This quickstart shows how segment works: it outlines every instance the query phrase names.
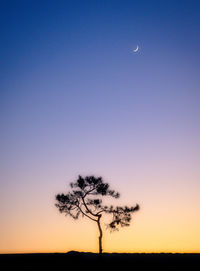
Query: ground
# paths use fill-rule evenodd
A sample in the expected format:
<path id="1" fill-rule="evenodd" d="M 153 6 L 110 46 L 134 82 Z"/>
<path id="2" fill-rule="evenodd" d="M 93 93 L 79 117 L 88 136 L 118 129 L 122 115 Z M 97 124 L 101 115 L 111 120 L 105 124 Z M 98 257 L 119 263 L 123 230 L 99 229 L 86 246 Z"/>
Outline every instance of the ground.
<path id="1" fill-rule="evenodd" d="M 84 253 L 72 251 L 67 253 L 53 253 L 45 254 L 47 253 L 37 254 L 1 254 L 0 257 L 1 266 L 5 266 L 4 270 L 63 270 L 87 270 L 85 271 L 94 270 L 103 270 L 101 271 L 110 270 L 155 270 L 163 271 L 194 270 L 199 270 L 200 264 L 200 254 L 169 254 L 165 253 L 157 254 L 150 254 L 112 253 L 104 253 L 101 255 L 93 253 Z"/>

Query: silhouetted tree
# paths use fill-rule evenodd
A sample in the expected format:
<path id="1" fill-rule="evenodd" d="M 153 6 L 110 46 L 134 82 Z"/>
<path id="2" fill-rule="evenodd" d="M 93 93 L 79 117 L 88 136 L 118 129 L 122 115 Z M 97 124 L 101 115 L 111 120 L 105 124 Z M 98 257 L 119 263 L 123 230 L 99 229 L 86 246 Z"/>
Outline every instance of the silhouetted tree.
<path id="1" fill-rule="evenodd" d="M 100 221 L 103 213 L 112 215 L 112 219 L 108 226 L 111 230 L 117 230 L 120 226 L 122 227 L 129 226 L 131 221 L 131 216 L 134 212 L 139 210 L 139 206 L 137 203 L 134 207 L 130 207 L 124 206 L 125 207 L 117 206 L 117 207 L 102 205 L 102 196 L 110 196 L 116 199 L 119 198 L 120 194 L 109 188 L 109 184 L 104 182 L 101 177 L 88 176 L 84 178 L 80 175 L 74 183 L 70 183 L 72 190 L 66 194 L 60 194 L 56 195 L 56 199 L 57 203 L 55 204 L 61 213 L 66 213 L 64 214 L 69 215 L 74 219 L 78 219 L 80 215 L 84 216 L 88 218 L 97 223 L 99 231 L 99 253 L 102 254 L 102 238 L 103 234 Z"/>

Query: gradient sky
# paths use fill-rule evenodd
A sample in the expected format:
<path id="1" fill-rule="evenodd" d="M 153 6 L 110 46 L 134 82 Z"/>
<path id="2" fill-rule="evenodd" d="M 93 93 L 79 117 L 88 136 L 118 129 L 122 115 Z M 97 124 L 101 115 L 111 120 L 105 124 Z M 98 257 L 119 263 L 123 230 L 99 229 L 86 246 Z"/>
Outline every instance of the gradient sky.
<path id="1" fill-rule="evenodd" d="M 130 227 L 115 233 L 104 232 L 103 249 L 110 252 L 200 252 L 200 93 L 199 89 L 200 83 L 200 1 L 116 1 L 94 1 L 7 1 L 1 0 L 0 5 L 0 119 L 1 126 L 0 197 L 0 253 L 23 252 L 62 252 L 70 250 L 98 251 L 98 230 L 91 220 L 83 219 L 75 221 L 60 214 L 54 205 L 56 193 L 68 191 L 69 183 L 77 178 L 78 174 L 102 176 L 112 187 L 121 193 L 121 198 L 116 200 L 116 204 L 141 204 L 141 210 L 136 214 Z M 131 52 L 138 44 L 140 48 L 137 54 Z"/>

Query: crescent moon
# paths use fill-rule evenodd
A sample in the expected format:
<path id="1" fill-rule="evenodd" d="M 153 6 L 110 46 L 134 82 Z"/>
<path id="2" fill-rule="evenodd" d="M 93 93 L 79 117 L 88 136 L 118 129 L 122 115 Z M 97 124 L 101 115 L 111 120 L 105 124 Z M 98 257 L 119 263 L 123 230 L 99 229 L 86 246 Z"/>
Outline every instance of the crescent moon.
<path id="1" fill-rule="evenodd" d="M 133 52 L 137 52 L 139 49 L 139 47 L 138 44 L 135 50 L 133 50 Z"/>

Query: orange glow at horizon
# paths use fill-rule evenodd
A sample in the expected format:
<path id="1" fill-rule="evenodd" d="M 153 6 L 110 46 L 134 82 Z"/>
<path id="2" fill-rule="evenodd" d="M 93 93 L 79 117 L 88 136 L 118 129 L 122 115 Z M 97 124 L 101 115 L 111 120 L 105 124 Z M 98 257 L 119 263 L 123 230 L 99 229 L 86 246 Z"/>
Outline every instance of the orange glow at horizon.
<path id="1" fill-rule="evenodd" d="M 180 198 L 176 197 L 176 201 L 180 201 L 180 205 L 175 206 L 175 199 L 171 198 L 171 202 L 166 202 L 163 194 L 163 199 L 159 198 L 155 198 L 150 201 L 144 200 L 141 204 L 141 209 L 134 215 L 130 226 L 123 228 L 118 231 L 111 233 L 107 230 L 105 225 L 107 218 L 102 220 L 103 232 L 103 252 L 117 252 L 132 253 L 136 252 L 143 253 L 163 252 L 178 253 L 200 253 L 199 243 L 200 239 L 199 232 L 200 219 L 198 215 L 198 207 L 194 208 L 194 202 L 183 202 Z M 55 207 L 52 199 L 50 208 L 39 212 L 30 209 L 26 214 L 26 206 L 23 214 L 16 213 L 7 223 L 3 228 L 1 239 L 1 246 L 0 253 L 25 253 L 66 252 L 72 250 L 83 251 L 98 252 L 98 231 L 96 223 L 85 218 L 82 218 L 76 221 L 59 213 Z M 126 197 L 121 196 L 119 200 L 113 200 L 113 204 L 126 204 L 131 201 L 131 198 L 141 198 L 140 193 L 133 193 L 129 190 Z"/>

